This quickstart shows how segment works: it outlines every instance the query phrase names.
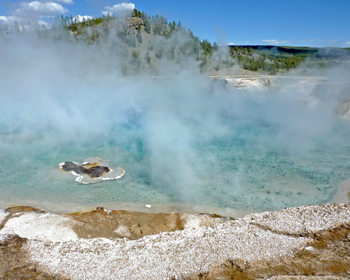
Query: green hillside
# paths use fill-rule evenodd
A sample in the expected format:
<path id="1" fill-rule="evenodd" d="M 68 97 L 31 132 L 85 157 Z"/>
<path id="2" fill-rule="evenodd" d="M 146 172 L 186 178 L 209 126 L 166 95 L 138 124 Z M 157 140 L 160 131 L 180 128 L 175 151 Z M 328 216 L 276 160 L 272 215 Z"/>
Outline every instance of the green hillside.
<path id="1" fill-rule="evenodd" d="M 302 63 L 308 67 L 325 68 L 338 63 L 344 59 L 349 59 L 350 49 L 325 48 L 325 49 L 302 47 L 250 45 L 234 46 L 220 46 L 205 39 L 201 39 L 193 34 L 191 30 L 186 28 L 179 22 L 168 22 L 166 18 L 159 15 L 151 16 L 135 9 L 131 15 L 127 17 L 106 16 L 84 20 L 80 22 L 72 16 L 57 16 L 52 23 L 51 28 L 40 27 L 37 23 L 33 25 L 40 37 L 58 40 L 65 40 L 70 42 L 91 45 L 107 50 L 115 55 L 121 56 L 122 73 L 126 75 L 143 72 L 159 73 L 161 61 L 168 61 L 175 65 L 182 65 L 191 64 L 199 67 L 200 71 L 213 74 L 238 66 L 246 70 L 255 71 L 271 74 L 283 73 L 299 67 Z M 1 33 L 6 34 L 23 33 L 26 29 L 20 29 L 17 22 L 12 28 L 7 26 L 0 26 Z"/>
<path id="2" fill-rule="evenodd" d="M 349 49 L 340 49 L 330 48 L 322 49 L 318 48 L 302 47 L 258 45 L 250 45 L 219 47 L 215 42 L 213 43 L 205 39 L 200 40 L 190 29 L 186 29 L 180 22 L 168 22 L 166 18 L 158 15 L 154 16 L 150 16 L 135 9 L 132 15 L 127 21 L 126 28 L 117 34 L 128 45 L 132 58 L 139 58 L 145 50 L 146 52 L 145 58 L 150 66 L 155 65 L 155 60 L 163 58 L 178 63 L 185 57 L 191 57 L 198 61 L 201 71 L 215 72 L 238 64 L 242 68 L 246 70 L 255 71 L 271 74 L 282 73 L 297 68 L 302 63 L 307 64 L 307 67 L 313 67 L 324 68 L 336 64 L 344 56 L 348 57 L 350 53 Z M 81 23 L 67 22 L 68 29 L 73 32 L 74 36 L 83 38 L 91 43 L 95 42 L 99 38 L 103 38 L 106 31 L 110 26 L 117 23 L 116 17 L 105 17 Z M 88 26 L 95 26 L 94 32 L 88 37 L 84 36 L 84 28 Z M 162 45 L 151 44 L 155 37 L 163 37 Z M 214 55 L 220 49 L 221 55 Z M 95 28 L 101 25 L 106 27 L 97 29 Z M 185 41 L 180 39 L 181 35 L 185 37 Z M 227 52 L 227 57 L 221 54 Z"/>

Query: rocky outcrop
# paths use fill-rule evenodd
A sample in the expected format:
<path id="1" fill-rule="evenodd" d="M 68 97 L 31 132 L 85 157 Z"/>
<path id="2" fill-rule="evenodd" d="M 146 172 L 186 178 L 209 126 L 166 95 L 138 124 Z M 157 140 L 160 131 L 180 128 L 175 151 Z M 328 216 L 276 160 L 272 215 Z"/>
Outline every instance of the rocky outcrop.
<path id="1" fill-rule="evenodd" d="M 0 211 L 0 279 L 20 279 L 24 277 L 36 279 L 208 279 L 348 279 L 350 273 L 350 204 L 331 204 L 326 205 L 287 208 L 280 211 L 251 214 L 239 219 L 228 218 L 204 214 L 188 214 L 166 213 L 152 214 L 121 211 L 110 211 L 100 208 L 90 212 L 71 214 L 54 214 L 28 207 L 17 207 Z"/>
<path id="2" fill-rule="evenodd" d="M 144 23 L 142 19 L 140 18 L 133 17 L 133 18 L 128 19 L 127 22 L 127 28 L 130 29 L 137 29 L 141 27 L 139 26 L 144 26 Z"/>

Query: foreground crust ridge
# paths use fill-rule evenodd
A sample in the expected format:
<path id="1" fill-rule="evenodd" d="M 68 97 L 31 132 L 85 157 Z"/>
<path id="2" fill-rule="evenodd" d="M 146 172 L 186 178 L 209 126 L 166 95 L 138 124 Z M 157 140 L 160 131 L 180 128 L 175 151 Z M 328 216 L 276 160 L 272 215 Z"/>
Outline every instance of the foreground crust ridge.
<path id="1" fill-rule="evenodd" d="M 15 207 L 0 211 L 0 279 L 24 279 L 20 277 L 35 279 L 230 279 L 348 279 L 350 272 L 350 204 L 329 204 L 316 206 L 304 206 L 284 209 L 279 211 L 250 214 L 238 219 L 220 217 L 216 215 L 198 214 L 161 213 L 155 214 L 121 211 L 108 211 L 101 207 L 93 211 L 73 214 L 54 214 L 30 207 Z"/>

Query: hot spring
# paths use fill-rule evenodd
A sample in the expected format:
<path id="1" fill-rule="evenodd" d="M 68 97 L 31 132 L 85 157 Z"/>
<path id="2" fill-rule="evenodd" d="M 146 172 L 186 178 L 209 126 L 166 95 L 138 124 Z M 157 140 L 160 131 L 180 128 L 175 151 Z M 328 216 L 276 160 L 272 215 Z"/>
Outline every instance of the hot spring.
<path id="1" fill-rule="evenodd" d="M 90 205 L 101 206 L 128 203 L 132 205 L 195 205 L 203 211 L 212 207 L 218 209 L 235 209 L 247 212 L 279 209 L 290 206 L 325 203 L 331 200 L 340 182 L 350 177 L 350 124 L 336 113 L 340 101 L 345 103 L 350 83 L 332 79 L 332 73 L 324 80 L 306 79 L 280 79 L 275 87 L 240 90 L 212 80 L 190 68 L 172 70 L 164 66 L 164 76 L 137 75 L 124 78 L 112 64 L 119 62 L 107 57 L 100 59 L 96 53 L 69 49 L 61 44 L 51 49 L 46 46 L 16 44 L 11 47 L 2 47 L 2 65 L 0 79 L 0 206 L 5 207 L 21 204 L 29 204 L 50 211 L 72 212 Z M 73 175 L 60 172 L 59 163 L 66 161 L 82 162 L 87 158 L 96 156 L 126 170 L 123 179 L 87 185 L 77 184 Z"/>

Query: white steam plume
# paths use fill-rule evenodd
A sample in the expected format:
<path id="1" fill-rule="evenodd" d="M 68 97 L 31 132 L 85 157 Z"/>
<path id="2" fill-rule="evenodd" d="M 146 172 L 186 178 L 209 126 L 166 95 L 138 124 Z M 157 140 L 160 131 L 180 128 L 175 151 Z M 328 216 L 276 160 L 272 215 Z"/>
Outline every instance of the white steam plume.
<path id="1" fill-rule="evenodd" d="M 350 102 L 349 81 L 346 77 L 344 84 L 336 84 L 331 80 L 321 86 L 317 84 L 306 94 L 301 87 L 297 89 L 318 101 L 305 104 L 301 102 L 293 83 L 281 82 L 280 88 L 257 92 L 229 89 L 210 80 L 207 74 L 200 73 L 199 63 L 175 52 L 175 57 L 180 63 L 175 64 L 164 55 L 157 66 L 160 73 L 157 77 L 150 71 L 140 71 L 128 76 L 123 75 L 125 59 L 124 43 L 115 35 L 118 31 L 117 26 L 103 44 L 91 45 L 48 37 L 36 38 L 34 34 L 3 39 L 0 45 L 1 58 L 0 79 L 0 160 L 4 163 L 13 158 L 12 163 L 19 159 L 29 165 L 37 161 L 42 149 L 56 156 L 48 157 L 46 164 L 54 168 L 61 160 L 54 161 L 64 154 L 65 147 L 74 147 L 77 162 L 96 154 L 83 154 L 87 150 L 94 152 L 113 148 L 131 156 L 122 158 L 128 174 L 143 173 L 148 179 L 150 188 L 170 197 L 176 197 L 185 202 L 210 201 L 217 196 L 227 197 L 227 207 L 233 207 L 236 199 L 245 193 L 244 177 L 249 175 L 250 165 L 258 162 L 267 155 L 276 153 L 291 156 L 301 155 L 318 147 L 319 142 L 325 145 L 340 145 L 343 139 L 337 130 L 338 121 L 336 113 L 339 103 Z M 167 41 L 159 37 L 154 39 L 151 51 L 161 47 L 165 53 L 181 41 L 186 43 L 189 38 L 177 33 Z M 337 72 L 330 72 L 329 77 L 349 76 L 349 68 L 345 67 Z M 142 60 L 146 55 L 147 50 L 139 49 L 138 59 Z M 212 57 L 222 61 L 222 49 Z M 246 204 L 252 208 L 257 203 L 254 199 Z M 203 185 L 213 187 L 202 190 Z M 246 158 L 250 158 L 250 163 L 245 163 Z M 130 65 L 139 63 L 131 60 Z"/>

